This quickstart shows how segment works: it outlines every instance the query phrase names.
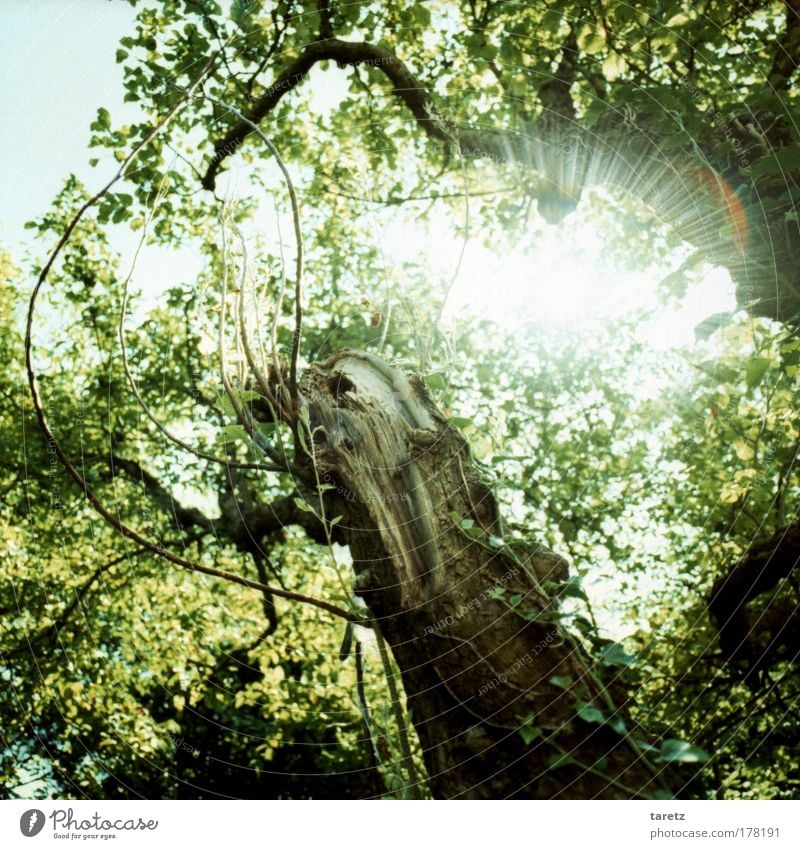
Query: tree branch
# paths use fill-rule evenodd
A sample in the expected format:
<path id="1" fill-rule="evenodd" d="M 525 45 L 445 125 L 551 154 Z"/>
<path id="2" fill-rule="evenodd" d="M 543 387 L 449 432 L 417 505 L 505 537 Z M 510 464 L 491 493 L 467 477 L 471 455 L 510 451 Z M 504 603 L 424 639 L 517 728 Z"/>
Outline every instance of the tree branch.
<path id="1" fill-rule="evenodd" d="M 220 578 L 244 586 L 281 597 L 309 604 L 349 621 L 358 621 L 358 617 L 346 610 L 323 600 L 265 585 L 227 571 L 207 566 L 174 554 L 158 542 L 151 540 L 122 521 L 117 514 L 106 507 L 81 473 L 74 465 L 51 429 L 44 411 L 33 354 L 33 330 L 38 299 L 53 266 L 84 215 L 108 193 L 112 186 L 125 176 L 129 167 L 148 144 L 157 137 L 192 96 L 193 92 L 213 66 L 216 59 L 216 54 L 205 68 L 164 117 L 157 122 L 146 136 L 133 147 L 110 180 L 96 193 L 83 203 L 73 216 L 40 272 L 30 297 L 26 321 L 25 344 L 25 367 L 33 406 L 39 428 L 52 451 L 93 508 L 106 522 L 124 537 L 152 551 L 168 561 L 190 571 Z"/>
<path id="2" fill-rule="evenodd" d="M 791 78 L 798 67 L 798 57 L 800 57 L 800 0 L 784 0 L 786 24 L 785 28 L 779 39 L 771 68 L 768 75 L 769 85 L 774 89 L 784 89 L 789 85 Z"/>
<path id="3" fill-rule="evenodd" d="M 748 602 L 771 589 L 783 578 L 787 577 L 800 563 L 800 522 L 779 531 L 766 541 L 752 547 L 744 558 L 734 565 L 727 573 L 716 580 L 708 594 L 707 605 L 711 619 L 718 629 L 720 648 L 724 656 L 730 661 L 749 660 L 755 647 L 746 609 Z"/>
<path id="4" fill-rule="evenodd" d="M 186 507 L 176 500 L 173 496 L 154 475 L 147 471 L 136 461 L 112 455 L 109 459 L 112 477 L 117 469 L 125 472 L 131 479 L 138 480 L 160 508 L 174 517 L 178 529 L 185 530 L 190 527 L 197 527 L 210 531 L 213 526 L 212 521 L 196 508 Z"/>
<path id="5" fill-rule="evenodd" d="M 223 138 L 215 143 L 215 152 L 203 179 L 203 187 L 213 191 L 222 162 L 236 150 L 253 130 L 252 124 L 257 124 L 278 105 L 283 96 L 303 82 L 315 64 L 325 60 L 333 60 L 341 67 L 370 64 L 379 69 L 393 85 L 393 93 L 400 97 L 429 136 L 440 141 L 452 140 L 444 122 L 434 110 L 430 93 L 414 76 L 394 53 L 385 48 L 363 42 L 349 42 L 334 38 L 312 43 L 275 79 L 242 120 L 238 120 Z"/>
<path id="6" fill-rule="evenodd" d="M 106 572 L 114 566 L 127 559 L 145 553 L 148 549 L 141 548 L 129 554 L 125 554 L 115 558 L 99 566 L 82 585 L 74 589 L 75 595 L 74 599 L 68 603 L 59 616 L 47 627 L 33 637 L 25 639 L 14 648 L 2 651 L 3 657 L 14 657 L 33 649 L 34 645 L 43 641 L 53 634 L 57 634 L 67 621 L 96 581 Z"/>

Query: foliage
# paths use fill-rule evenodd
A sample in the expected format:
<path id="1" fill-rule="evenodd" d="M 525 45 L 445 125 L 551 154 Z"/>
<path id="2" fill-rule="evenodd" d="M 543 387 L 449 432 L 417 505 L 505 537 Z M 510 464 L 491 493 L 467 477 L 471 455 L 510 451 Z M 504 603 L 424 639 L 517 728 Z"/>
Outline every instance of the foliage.
<path id="1" fill-rule="evenodd" d="M 441 320 L 453 271 L 436 275 L 410 250 L 401 268 L 383 253 L 380 232 L 408 225 L 447 231 L 449 243 L 479 239 L 503 254 L 538 234 L 553 163 L 463 162 L 445 145 L 435 145 L 389 93 L 379 64 L 316 67 L 273 106 L 267 131 L 295 176 L 302 202 L 308 288 L 302 354 L 311 361 L 346 347 L 368 349 L 422 372 L 435 399 L 468 438 L 505 509 L 513 537 L 541 541 L 572 559 L 572 579 L 564 592 L 564 620 L 595 651 L 601 675 L 633 686 L 635 720 L 659 742 L 659 762 L 700 765 L 699 793 L 727 798 L 797 797 L 791 750 L 797 741 L 795 658 L 782 658 L 764 672 L 757 689 L 719 655 L 706 607 L 708 589 L 733 561 L 798 518 L 800 344 L 785 326 L 739 314 L 728 325 L 687 351 L 657 352 L 643 340 L 639 313 L 607 326 L 515 335 L 467 314 L 453 328 Z M 22 384 L 22 324 L 27 282 L 3 252 L 1 401 L 10 425 L 0 441 L 3 534 L 0 657 L 2 736 L 0 787 L 6 796 L 115 797 L 325 797 L 406 794 L 401 748 L 378 652 L 363 633 L 369 735 L 359 706 L 354 659 L 340 660 L 341 625 L 314 609 L 180 570 L 118 536 L 99 519 L 43 442 Z M 78 227 L 52 276 L 34 338 L 47 419 L 102 500 L 152 539 L 203 563 L 349 607 L 352 601 L 338 579 L 348 554 L 300 529 L 304 517 L 274 523 L 270 504 L 299 495 L 292 475 L 216 464 L 175 448 L 142 412 L 125 377 L 117 334 L 122 292 L 134 252 L 198 264 L 191 286 L 172 278 L 134 292 L 124 323 L 127 353 L 139 390 L 159 422 L 201 450 L 238 463 L 263 460 L 223 399 L 212 338 L 220 305 L 222 205 L 243 233 L 267 304 L 291 278 L 288 194 L 271 159 L 252 135 L 227 156 L 214 193 L 198 189 L 218 140 L 236 122 L 211 100 L 197 96 L 141 154 L 134 168 Z M 747 178 L 742 201 L 764 204 L 790 223 L 797 190 L 797 93 L 783 90 L 773 42 L 785 26 L 778 4 L 707 4 L 702 15 L 675 1 L 649 6 L 576 2 L 342 4 L 326 22 L 317 3 L 139 3 L 137 27 L 115 53 L 125 72 L 125 104 L 100 108 L 89 130 L 97 174 L 124 156 L 177 101 L 215 51 L 223 51 L 202 91 L 243 111 L 267 96 L 279 71 L 330 25 L 339 39 L 361 40 L 394 50 L 429 89 L 446 120 L 526 132 L 551 108 L 548 89 L 570 35 L 575 39 L 572 93 L 577 120 L 590 131 L 629 113 L 683 163 L 713 157 L 719 172 Z M 652 209 L 594 198 L 584 204 L 621 264 L 668 269 L 680 239 Z M 88 193 L 72 175 L 47 212 L 29 226 L 41 244 L 32 272 Z M 288 297 L 276 322 L 276 350 L 288 357 L 294 328 Z M 798 586 L 790 576 L 764 601 L 765 611 L 798 600 Z M 578 704 L 575 713 L 586 722 L 613 722 L 594 705 Z M 264 433 L 289 439 L 288 430 L 263 420 Z"/>

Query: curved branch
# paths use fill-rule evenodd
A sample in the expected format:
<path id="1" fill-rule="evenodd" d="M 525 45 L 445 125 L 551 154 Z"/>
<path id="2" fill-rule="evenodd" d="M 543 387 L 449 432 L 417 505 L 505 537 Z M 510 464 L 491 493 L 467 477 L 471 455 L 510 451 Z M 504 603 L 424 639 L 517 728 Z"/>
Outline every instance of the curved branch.
<path id="1" fill-rule="evenodd" d="M 174 497 L 155 476 L 144 469 L 139 462 L 112 454 L 108 457 L 112 475 L 118 469 L 123 471 L 134 480 L 138 479 L 160 508 L 173 516 L 180 531 L 193 526 L 210 531 L 212 527 L 212 521 L 205 516 L 200 510 L 182 505 Z"/>
<path id="2" fill-rule="evenodd" d="M 124 327 L 129 297 L 129 285 L 137 260 L 145 239 L 149 222 L 149 218 L 143 229 L 141 237 L 136 249 L 130 270 L 124 281 L 118 323 L 118 334 L 122 355 L 122 366 L 128 384 L 140 408 L 163 436 L 184 450 L 201 459 L 228 467 L 277 472 L 291 471 L 290 467 L 283 463 L 242 463 L 226 458 L 222 458 L 193 446 L 170 431 L 154 414 L 139 391 L 138 384 L 130 369 L 127 346 Z"/>
<path id="3" fill-rule="evenodd" d="M 302 231 L 300 220 L 299 203 L 291 176 L 277 148 L 272 142 L 258 127 L 254 122 L 233 107 L 208 95 L 204 95 L 205 99 L 235 115 L 242 124 L 257 135 L 274 157 L 285 181 L 291 204 L 296 245 L 295 278 L 295 327 L 292 341 L 290 371 L 290 397 L 295 409 L 291 412 L 294 418 L 297 414 L 297 367 L 301 340 L 303 311 L 302 301 L 303 295 L 302 282 L 304 258 Z"/>
<path id="4" fill-rule="evenodd" d="M 717 627 L 721 651 L 727 660 L 749 660 L 752 647 L 751 631 L 747 616 L 746 606 L 751 600 L 768 591 L 800 565 L 800 522 L 783 529 L 764 542 L 752 547 L 744 558 L 732 567 L 727 573 L 716 580 L 708 594 L 707 607 L 712 620 Z"/>
<path id="5" fill-rule="evenodd" d="M 14 657 L 33 649 L 34 645 L 47 639 L 51 634 L 58 633 L 67 621 L 96 581 L 107 571 L 130 557 L 134 557 L 147 551 L 147 548 L 141 548 L 136 551 L 119 556 L 99 566 L 82 585 L 74 589 L 75 597 L 62 611 L 52 623 L 33 637 L 27 639 L 12 649 L 2 651 L 3 657 Z"/>
<path id="6" fill-rule="evenodd" d="M 125 174 L 129 166 L 144 148 L 153 140 L 188 101 L 194 90 L 213 66 L 216 55 L 183 95 L 179 98 L 171 109 L 133 149 L 123 161 L 116 173 L 101 189 L 81 206 L 71 220 L 41 271 L 31 294 L 27 314 L 25 340 L 25 366 L 34 410 L 39 427 L 50 448 L 98 514 L 120 534 L 174 564 L 191 571 L 219 578 L 280 597 L 306 603 L 350 621 L 358 621 L 358 617 L 340 607 L 319 599 L 269 586 L 217 568 L 205 566 L 173 554 L 165 549 L 162 544 L 153 542 L 123 522 L 102 504 L 97 495 L 71 461 L 51 429 L 43 410 L 36 372 L 33 361 L 33 325 L 38 297 L 56 260 L 86 212 L 96 204 Z"/>
<path id="7" fill-rule="evenodd" d="M 369 64 L 379 69 L 393 85 L 393 93 L 400 97 L 420 124 L 431 137 L 440 141 L 452 141 L 452 133 L 447 130 L 445 123 L 436 113 L 428 89 L 420 83 L 397 56 L 387 49 L 365 42 L 351 42 L 332 38 L 309 44 L 300 55 L 286 68 L 257 100 L 246 116 L 240 116 L 238 121 L 214 147 L 214 155 L 202 180 L 203 188 L 214 190 L 216 177 L 224 160 L 236 151 L 259 122 L 278 105 L 283 96 L 303 82 L 315 64 L 325 60 L 333 60 L 341 67 Z"/>

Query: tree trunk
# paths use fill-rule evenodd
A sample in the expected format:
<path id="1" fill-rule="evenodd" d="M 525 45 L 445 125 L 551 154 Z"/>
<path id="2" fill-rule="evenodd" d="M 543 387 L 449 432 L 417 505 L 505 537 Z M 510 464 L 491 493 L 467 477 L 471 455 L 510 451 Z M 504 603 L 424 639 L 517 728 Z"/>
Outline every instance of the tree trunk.
<path id="1" fill-rule="evenodd" d="M 665 786 L 628 733 L 632 727 L 618 692 L 613 698 L 576 639 L 559 626 L 556 595 L 566 576 L 566 561 L 544 549 L 507 543 L 493 493 L 480 479 L 464 437 L 438 412 L 421 379 L 404 375 L 373 354 L 347 350 L 308 368 L 299 387 L 313 433 L 317 470 L 322 482 L 334 485 L 326 494 L 351 550 L 356 574 L 355 589 L 377 620 L 399 666 L 411 716 L 422 745 L 433 794 L 440 798 L 646 798 Z"/>

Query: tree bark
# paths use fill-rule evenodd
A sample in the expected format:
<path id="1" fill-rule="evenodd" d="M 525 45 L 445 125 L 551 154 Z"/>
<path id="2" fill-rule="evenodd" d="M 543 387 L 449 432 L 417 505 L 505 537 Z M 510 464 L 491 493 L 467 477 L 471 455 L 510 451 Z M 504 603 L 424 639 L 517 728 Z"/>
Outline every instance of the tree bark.
<path id="1" fill-rule="evenodd" d="M 750 548 L 746 555 L 715 581 L 707 597 L 709 615 L 718 632 L 720 651 L 727 662 L 740 669 L 744 681 L 755 691 L 761 686 L 763 673 L 779 662 L 797 663 L 799 656 L 800 617 L 795 598 L 776 599 L 776 592 L 782 580 L 790 576 L 800 565 L 800 522 L 776 531 L 771 538 Z"/>
<path id="2" fill-rule="evenodd" d="M 502 541 L 503 527 L 494 496 L 478 474 L 465 439 L 437 410 L 420 378 L 406 376 L 371 353 L 346 350 L 308 368 L 299 387 L 313 435 L 313 451 L 320 480 L 332 486 L 325 494 L 353 555 L 356 590 L 378 622 L 399 667 L 413 723 L 420 738 L 433 794 L 440 798 L 647 798 L 666 785 L 619 724 L 633 730 L 618 691 L 613 696 L 577 641 L 559 625 L 556 594 L 566 575 L 566 561 L 545 549 Z M 611 723 L 596 721 L 591 708 L 602 710 Z"/>

